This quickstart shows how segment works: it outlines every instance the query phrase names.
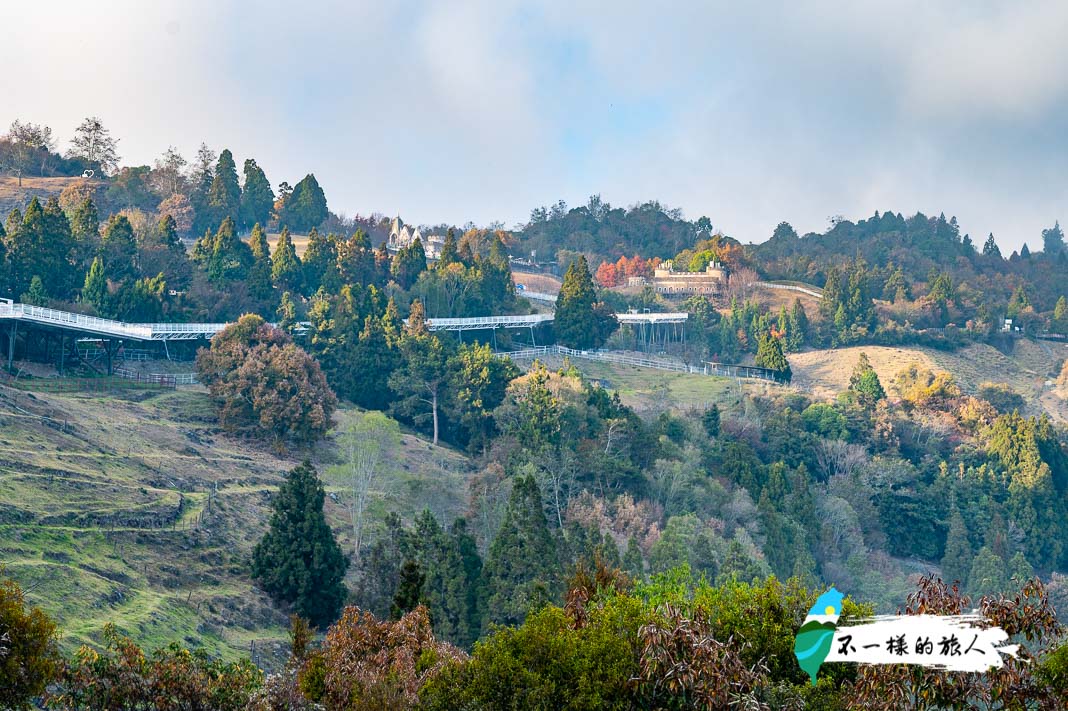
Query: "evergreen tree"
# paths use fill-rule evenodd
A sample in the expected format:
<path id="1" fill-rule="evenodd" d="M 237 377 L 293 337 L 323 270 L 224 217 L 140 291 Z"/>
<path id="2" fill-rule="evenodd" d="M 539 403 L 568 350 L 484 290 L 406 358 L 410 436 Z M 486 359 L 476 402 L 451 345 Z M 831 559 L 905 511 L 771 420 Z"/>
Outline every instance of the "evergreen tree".
<path id="1" fill-rule="evenodd" d="M 137 255 L 137 245 L 132 226 L 125 215 L 112 215 L 105 227 L 101 244 L 101 256 L 112 278 L 118 281 L 135 277 L 137 273 L 135 262 Z"/>
<path id="2" fill-rule="evenodd" d="M 81 295 L 81 301 L 92 306 L 98 315 L 105 316 L 111 315 L 108 304 L 108 289 L 102 261 L 98 256 L 93 261 L 85 280 Z"/>
<path id="3" fill-rule="evenodd" d="M 990 257 L 995 257 L 1002 260 L 1002 254 L 996 242 L 992 233 L 990 233 L 987 239 L 984 243 L 982 250 L 983 255 Z"/>
<path id="4" fill-rule="evenodd" d="M 712 403 L 708 409 L 702 415 L 701 420 L 704 428 L 709 437 L 714 438 L 719 437 L 721 422 L 721 417 L 719 408 L 716 403 Z"/>
<path id="5" fill-rule="evenodd" d="M 799 351 L 808 340 L 809 324 L 808 318 L 804 308 L 799 298 L 795 300 L 790 312 L 789 319 L 789 347 L 791 351 Z"/>
<path id="6" fill-rule="evenodd" d="M 455 237 L 455 230 L 451 227 L 447 230 L 445 239 L 440 252 L 438 261 L 436 266 L 439 271 L 442 271 L 452 264 L 460 262 L 459 254 L 457 248 L 457 243 Z"/>
<path id="7" fill-rule="evenodd" d="M 485 603 L 483 607 L 486 615 L 483 630 L 494 624 L 520 625 L 531 608 L 552 598 L 557 586 L 557 561 L 552 537 L 549 531 L 537 482 L 533 476 L 517 476 L 514 481 L 513 488 L 500 529 L 491 544 L 483 571 Z"/>
<path id="8" fill-rule="evenodd" d="M 100 222 L 98 211 L 91 197 L 85 197 L 74 209 L 69 216 L 70 220 L 71 233 L 77 244 L 76 248 L 78 260 L 77 264 L 80 266 L 90 259 L 96 252 L 100 238 L 99 232 Z"/>
<path id="9" fill-rule="evenodd" d="M 302 274 L 300 261 L 296 254 L 288 227 L 283 227 L 282 231 L 271 258 L 271 275 L 273 283 L 281 290 L 291 292 L 297 292 L 300 285 Z"/>
<path id="10" fill-rule="evenodd" d="M 222 222 L 218 230 L 213 237 L 205 236 L 206 247 L 211 246 L 206 261 L 206 269 L 209 279 L 217 284 L 231 281 L 241 281 L 245 279 L 254 259 L 249 245 L 237 237 L 235 221 L 228 216 Z M 195 249 L 194 258 L 198 256 Z"/>
<path id="11" fill-rule="evenodd" d="M 7 226 L 7 255 L 9 261 L 12 293 L 19 295 L 28 291 L 33 276 L 42 276 L 48 278 L 48 288 L 52 296 L 59 299 L 68 299 L 75 287 L 75 243 L 70 231 L 70 225 L 57 200 L 53 197 L 43 207 L 35 196 L 27 206 L 24 215 L 13 209 L 9 216 Z"/>
<path id="12" fill-rule="evenodd" d="M 324 193 L 313 174 L 307 174 L 293 189 L 292 193 L 285 199 L 282 212 L 279 216 L 280 224 L 288 226 L 298 233 L 305 232 L 320 225 L 329 215 L 326 198 Z"/>
<path id="13" fill-rule="evenodd" d="M 765 333 L 760 339 L 755 360 L 756 366 L 777 371 L 776 379 L 786 382 L 791 381 L 792 375 L 790 366 L 783 352 L 781 341 L 770 333 Z"/>
<path id="14" fill-rule="evenodd" d="M 338 253 L 336 240 L 331 236 L 322 235 L 313 227 L 309 233 L 308 245 L 302 260 L 304 294 L 310 296 L 318 291 L 322 287 L 327 293 L 334 294 L 340 289 L 341 283 L 338 267 Z"/>
<path id="15" fill-rule="evenodd" d="M 411 326 L 399 343 L 404 362 L 389 378 L 389 387 L 400 397 L 393 404 L 393 411 L 421 425 L 428 421 L 432 424 L 433 444 L 438 444 L 440 432 L 440 409 L 443 404 L 445 383 L 448 376 L 448 355 L 444 343 L 434 335 L 429 333 L 421 320 L 422 311 L 420 301 L 413 302 Z"/>
<path id="16" fill-rule="evenodd" d="M 290 292 L 286 291 L 282 293 L 276 313 L 276 321 L 278 328 L 286 331 L 290 331 L 297 321 L 297 316 L 296 307 L 291 296 Z"/>
<path id="17" fill-rule="evenodd" d="M 1010 579 L 1014 581 L 1017 587 L 1021 587 L 1028 581 L 1034 577 L 1034 570 L 1022 551 L 1017 551 L 1008 562 Z"/>
<path id="18" fill-rule="evenodd" d="M 872 367 L 866 354 L 862 352 L 850 378 L 849 389 L 856 396 L 858 401 L 866 407 L 872 407 L 877 402 L 886 398 L 886 393 L 876 372 Z"/>
<path id="19" fill-rule="evenodd" d="M 478 551 L 477 543 L 472 535 L 468 532 L 466 519 L 457 518 L 449 530 L 459 555 L 465 579 L 464 589 L 466 596 L 466 622 L 468 637 L 464 642 L 464 646 L 469 646 L 477 637 L 480 631 L 482 617 L 480 605 L 480 589 L 483 563 Z"/>
<path id="20" fill-rule="evenodd" d="M 21 296 L 21 302 L 35 306 L 46 306 L 49 298 L 44 286 L 42 279 L 35 274 L 32 278 L 28 291 Z"/>
<path id="21" fill-rule="evenodd" d="M 578 349 L 591 349 L 601 347 L 618 326 L 616 317 L 602 305 L 595 302 L 596 296 L 593 282 L 585 256 L 580 255 L 578 259 L 572 262 L 567 269 L 557 300 L 554 321 L 554 329 L 558 341 L 566 347 Z"/>
<path id="22" fill-rule="evenodd" d="M 348 563 L 336 541 L 323 513 L 324 489 L 311 463 L 306 462 L 290 471 L 272 502 L 272 512 L 268 531 L 253 550 L 252 576 L 277 601 L 291 604 L 295 612 L 321 628 L 332 622 L 340 611 L 346 596 L 343 580 Z"/>
<path id="23" fill-rule="evenodd" d="M 253 259 L 246 281 L 250 295 L 257 300 L 266 302 L 272 299 L 274 293 L 272 283 L 272 267 L 269 246 L 266 238 L 266 234 L 260 223 L 256 223 L 252 230 L 249 246 Z"/>
<path id="24" fill-rule="evenodd" d="M 240 225 L 242 229 L 246 229 L 255 224 L 266 224 L 270 218 L 275 198 L 271 185 L 267 179 L 264 172 L 254 159 L 249 158 L 245 160 L 243 168 L 244 183 L 240 196 Z"/>
<path id="25" fill-rule="evenodd" d="M 1062 294 L 1056 303 L 1053 313 L 1051 325 L 1051 330 L 1057 333 L 1064 334 L 1068 334 L 1068 301 Z"/>
<path id="26" fill-rule="evenodd" d="M 622 560 L 623 569 L 635 580 L 642 580 L 644 576 L 644 566 L 642 554 L 640 546 L 636 537 L 632 535 L 629 539 L 627 547 Z"/>
<path id="27" fill-rule="evenodd" d="M 228 149 L 224 149 L 219 156 L 210 187 L 207 194 L 207 206 L 211 219 L 211 224 L 221 223 L 228 218 L 237 225 L 239 219 L 241 191 L 239 185 L 236 167 L 232 154 Z"/>
<path id="28" fill-rule="evenodd" d="M 419 605 L 425 580 L 425 576 L 416 560 L 408 558 L 401 567 L 399 583 L 390 608 L 390 618 L 397 621 L 404 615 L 413 610 Z"/>
<path id="29" fill-rule="evenodd" d="M 1054 227 L 1042 230 L 1043 252 L 1051 258 L 1059 257 L 1066 249 L 1063 232 L 1059 225 L 1059 221 L 1056 221 Z"/>
<path id="30" fill-rule="evenodd" d="M 1019 254 L 1021 259 L 1029 259 L 1031 255 L 1030 249 L 1025 242 L 1022 246 Z"/>
<path id="31" fill-rule="evenodd" d="M 441 529 L 432 513 L 425 509 L 416 522 L 416 539 L 422 553 L 422 566 L 426 576 L 421 589 L 420 602 L 427 607 L 436 635 L 454 644 L 463 645 L 471 641 L 467 574 L 456 539 Z"/>
<path id="32" fill-rule="evenodd" d="M 1005 591 L 1008 586 L 1008 580 L 1006 574 L 1006 564 L 1003 558 L 994 553 L 989 547 L 983 546 L 975 556 L 968 577 L 970 591 L 977 596 L 996 594 Z"/>
<path id="33" fill-rule="evenodd" d="M 962 589 L 966 589 L 968 582 L 968 575 L 972 565 L 972 553 L 964 520 L 958 508 L 954 504 L 950 518 L 944 554 L 941 563 L 943 579 L 951 585 L 954 581 L 959 581 Z"/>
<path id="34" fill-rule="evenodd" d="M 214 179 L 214 165 L 216 161 L 216 155 L 206 144 L 202 143 L 198 150 L 191 177 L 192 189 L 190 197 L 190 202 L 194 212 L 192 228 L 194 233 L 200 234 L 213 228 L 220 221 L 213 221 L 211 210 L 208 203 L 208 195 Z"/>
<path id="35" fill-rule="evenodd" d="M 400 249 L 393 259 L 391 267 L 391 274 L 401 288 L 410 290 L 415 284 L 421 274 L 426 271 L 427 265 L 425 250 L 420 239 L 416 238 L 411 245 Z"/>

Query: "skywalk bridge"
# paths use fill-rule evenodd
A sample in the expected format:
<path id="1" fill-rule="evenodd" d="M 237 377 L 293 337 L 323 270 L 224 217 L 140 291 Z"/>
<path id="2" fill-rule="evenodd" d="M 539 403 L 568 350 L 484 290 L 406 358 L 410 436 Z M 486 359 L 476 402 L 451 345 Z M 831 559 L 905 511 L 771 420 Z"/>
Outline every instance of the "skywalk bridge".
<path id="1" fill-rule="evenodd" d="M 0 299 L 0 322 L 6 324 L 8 368 L 13 364 L 15 343 L 20 329 L 43 331 L 50 337 L 58 334 L 60 341 L 60 369 L 62 370 L 69 336 L 74 342 L 90 340 L 99 341 L 106 354 L 108 374 L 112 373 L 112 358 L 116 344 L 127 342 L 161 342 L 166 352 L 167 343 L 173 341 L 207 340 L 226 327 L 227 323 L 129 323 L 15 302 L 9 299 Z M 426 321 L 429 331 L 451 331 L 492 330 L 503 328 L 532 330 L 541 324 L 553 321 L 554 314 L 539 313 L 535 314 L 458 318 L 431 318 Z M 685 324 L 689 315 L 684 312 L 662 313 L 621 313 L 616 315 L 621 324 L 656 326 L 660 324 Z"/>

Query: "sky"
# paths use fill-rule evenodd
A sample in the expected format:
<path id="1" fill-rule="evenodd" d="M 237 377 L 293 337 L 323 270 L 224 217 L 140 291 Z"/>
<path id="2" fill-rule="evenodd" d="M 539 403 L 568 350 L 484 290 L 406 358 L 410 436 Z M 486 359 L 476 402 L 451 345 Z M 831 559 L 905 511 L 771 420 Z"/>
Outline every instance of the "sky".
<path id="1" fill-rule="evenodd" d="M 706 214 L 717 228 L 743 242 L 763 242 L 784 219 L 800 232 L 823 231 L 834 214 L 856 220 L 881 211 L 953 215 L 978 244 L 992 231 L 1003 249 L 1039 246 L 1041 229 L 1068 215 L 1068 2 L 1050 1 L 798 0 L 783 3 L 485 0 L 419 1 L 40 0 L 0 5 L 0 130 L 16 119 L 50 125 L 64 149 L 81 119 L 97 115 L 117 138 L 123 165 L 150 164 L 172 144 L 191 159 L 200 143 L 256 159 L 274 185 L 315 173 L 335 213 L 400 215 L 411 224 L 525 222 L 532 208 L 562 200 L 575 207 L 595 193 L 616 207 L 656 199 L 693 219 Z"/>

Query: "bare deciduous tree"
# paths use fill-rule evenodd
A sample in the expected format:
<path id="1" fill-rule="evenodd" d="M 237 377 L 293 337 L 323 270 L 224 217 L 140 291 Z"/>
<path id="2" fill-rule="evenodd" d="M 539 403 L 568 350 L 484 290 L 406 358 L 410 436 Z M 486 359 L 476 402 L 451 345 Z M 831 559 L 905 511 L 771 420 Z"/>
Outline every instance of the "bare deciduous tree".
<path id="1" fill-rule="evenodd" d="M 354 538 L 354 558 L 359 559 L 366 506 L 371 486 L 383 472 L 389 459 L 400 443 L 400 431 L 397 423 L 381 413 L 372 411 L 359 415 L 339 437 L 340 449 L 346 459 L 345 463 L 330 470 L 333 477 L 341 482 L 346 490 L 347 505 Z"/>

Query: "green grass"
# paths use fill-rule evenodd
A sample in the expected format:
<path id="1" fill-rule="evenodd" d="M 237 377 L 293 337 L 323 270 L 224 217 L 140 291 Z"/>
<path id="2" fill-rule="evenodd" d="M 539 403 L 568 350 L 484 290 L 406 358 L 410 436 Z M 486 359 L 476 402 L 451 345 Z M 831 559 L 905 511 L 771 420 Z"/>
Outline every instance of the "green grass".
<path id="1" fill-rule="evenodd" d="M 233 439 L 220 430 L 208 394 L 197 389 L 113 395 L 94 393 L 31 393 L 0 386 L 0 565 L 25 588 L 28 600 L 55 618 L 61 629 L 61 645 L 68 653 L 83 644 L 99 644 L 104 626 L 111 623 L 149 650 L 176 640 L 229 660 L 255 652 L 254 662 L 276 669 L 285 658 L 287 617 L 255 586 L 248 573 L 252 549 L 266 529 L 270 498 L 286 472 L 308 455 L 322 474 L 339 461 L 331 438 L 309 451 L 278 458 L 265 446 Z M 407 434 L 372 493 L 371 520 L 393 509 L 409 520 L 428 505 L 447 524 L 466 507 L 467 458 Z M 338 500 L 327 499 L 326 512 L 345 551 L 352 543 L 342 491 L 326 481 Z M 342 428 L 354 413 L 343 409 L 335 418 Z M 163 528 L 146 525 L 151 520 L 165 521 Z M 180 498 L 185 502 L 175 519 Z"/>

